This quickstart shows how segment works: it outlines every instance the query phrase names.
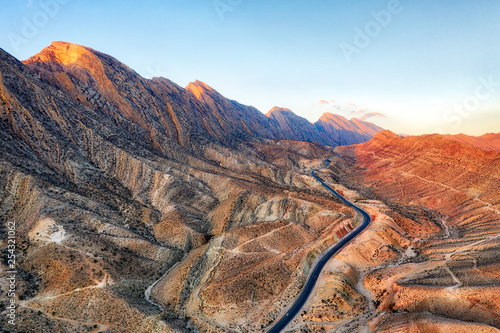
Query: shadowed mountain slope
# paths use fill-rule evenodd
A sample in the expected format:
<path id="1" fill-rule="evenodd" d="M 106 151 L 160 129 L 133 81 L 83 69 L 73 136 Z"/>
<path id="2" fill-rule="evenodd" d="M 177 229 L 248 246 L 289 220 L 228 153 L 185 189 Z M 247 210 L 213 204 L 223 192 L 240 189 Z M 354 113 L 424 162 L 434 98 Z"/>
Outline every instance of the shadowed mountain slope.
<path id="1" fill-rule="evenodd" d="M 376 133 L 382 131 L 383 129 L 371 123 L 359 120 L 354 118 L 349 121 L 342 116 L 329 113 L 324 113 L 314 125 L 324 137 L 333 138 L 338 145 L 348 145 L 365 142 L 372 138 Z"/>
<path id="2" fill-rule="evenodd" d="M 306 119 L 296 115 L 289 109 L 285 108 L 274 107 L 265 115 L 278 123 L 278 126 L 283 134 L 287 139 L 318 142 L 325 145 L 337 145 L 336 141 L 329 138 L 325 135 L 323 135 Z"/>

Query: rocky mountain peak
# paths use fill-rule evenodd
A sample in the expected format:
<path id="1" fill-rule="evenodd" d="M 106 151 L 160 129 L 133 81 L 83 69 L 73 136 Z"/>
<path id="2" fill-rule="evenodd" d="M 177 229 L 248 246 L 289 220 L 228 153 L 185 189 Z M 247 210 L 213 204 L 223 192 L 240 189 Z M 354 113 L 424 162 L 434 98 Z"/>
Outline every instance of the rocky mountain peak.
<path id="1" fill-rule="evenodd" d="M 313 124 L 308 120 L 295 114 L 288 108 L 275 106 L 265 115 L 254 107 L 241 104 L 224 96 L 209 85 L 199 80 L 189 83 L 185 89 L 166 79 L 155 78 L 151 80 L 146 80 L 115 58 L 87 47 L 65 42 L 57 41 L 23 62 L 25 66 L 34 71 L 46 82 L 70 96 L 74 102 L 92 109 L 102 110 L 118 119 L 126 118 L 145 130 L 156 132 L 165 133 L 176 142 L 186 144 L 182 138 L 190 133 L 202 133 L 208 139 L 214 138 L 223 141 L 232 136 L 242 139 L 248 138 L 301 140 L 318 142 L 325 145 L 353 144 L 368 141 L 377 131 L 371 123 L 353 123 L 341 116 L 325 113 L 319 122 Z M 187 108 L 191 114 L 186 116 Z M 150 140 L 155 141 L 157 134 Z"/>
<path id="2" fill-rule="evenodd" d="M 290 109 L 282 107 L 274 106 L 273 108 L 268 111 L 268 113 L 266 113 L 266 116 L 269 117 L 274 113 L 286 113 L 293 114 L 293 113 Z"/>
<path id="3" fill-rule="evenodd" d="M 219 93 L 214 89 L 205 83 L 199 80 L 195 80 L 194 82 L 190 82 L 186 87 L 185 89 L 191 92 L 195 95 L 198 100 L 201 95 L 211 94 L 215 94 L 214 93 L 219 95 Z"/>
<path id="4" fill-rule="evenodd" d="M 398 140 L 402 139 L 400 136 L 389 130 L 384 130 L 377 133 L 372 140 L 383 141 Z"/>
<path id="5" fill-rule="evenodd" d="M 53 41 L 49 46 L 43 49 L 37 54 L 31 57 L 26 60 L 22 61 L 25 64 L 40 62 L 53 62 L 60 63 L 64 65 L 67 65 L 79 62 L 79 59 L 83 57 L 89 57 L 93 60 L 97 60 L 94 54 L 90 51 L 91 49 L 84 47 L 80 45 L 61 41 Z"/>
<path id="6" fill-rule="evenodd" d="M 318 122 L 323 122 L 338 126 L 339 127 L 344 127 L 348 125 L 349 121 L 344 117 L 340 115 L 334 114 L 327 112 L 326 112 L 319 118 Z"/>

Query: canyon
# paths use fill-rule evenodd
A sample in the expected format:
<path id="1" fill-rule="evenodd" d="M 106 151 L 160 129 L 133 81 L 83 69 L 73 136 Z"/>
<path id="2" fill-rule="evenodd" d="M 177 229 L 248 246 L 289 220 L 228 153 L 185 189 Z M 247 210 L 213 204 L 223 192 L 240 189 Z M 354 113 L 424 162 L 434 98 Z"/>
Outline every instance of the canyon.
<path id="1" fill-rule="evenodd" d="M 6 251 L 7 222 L 16 222 L 18 332 L 265 332 L 284 314 L 300 292 L 316 259 L 362 221 L 361 215 L 325 189 L 310 173 L 330 160 L 330 165 L 316 173 L 326 184 L 370 214 L 372 224 L 328 262 L 304 308 L 285 330 L 290 332 L 353 331 L 402 332 L 496 332 L 500 327 L 500 300 L 497 295 L 499 273 L 498 256 L 500 161 L 494 138 L 459 140 L 439 135 L 401 137 L 367 122 L 325 113 L 314 125 L 285 108 L 275 107 L 267 114 L 229 99 L 199 80 L 183 88 L 165 78 L 145 79 L 111 56 L 72 43 L 54 42 L 38 54 L 21 62 L 0 49 L 0 229 L 2 254 Z M 6 293 L 0 295 L 0 310 L 5 312 Z M 0 327 L 7 328 L 6 316 L 0 317 Z M 2 260 L 1 271 L 7 271 L 6 261 Z M 7 283 L 2 275 L 0 286 Z"/>

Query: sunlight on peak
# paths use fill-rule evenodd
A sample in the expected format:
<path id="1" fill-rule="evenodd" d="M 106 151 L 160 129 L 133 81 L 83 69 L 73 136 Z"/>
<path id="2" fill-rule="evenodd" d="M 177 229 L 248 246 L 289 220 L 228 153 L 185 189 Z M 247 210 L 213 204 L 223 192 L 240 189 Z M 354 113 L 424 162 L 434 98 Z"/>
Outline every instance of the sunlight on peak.
<path id="1" fill-rule="evenodd" d="M 45 48 L 39 53 L 22 62 L 24 63 L 45 62 L 57 62 L 62 64 L 67 65 L 74 63 L 83 55 L 88 55 L 91 53 L 84 47 L 79 45 L 61 41 L 53 41 L 49 46 Z"/>

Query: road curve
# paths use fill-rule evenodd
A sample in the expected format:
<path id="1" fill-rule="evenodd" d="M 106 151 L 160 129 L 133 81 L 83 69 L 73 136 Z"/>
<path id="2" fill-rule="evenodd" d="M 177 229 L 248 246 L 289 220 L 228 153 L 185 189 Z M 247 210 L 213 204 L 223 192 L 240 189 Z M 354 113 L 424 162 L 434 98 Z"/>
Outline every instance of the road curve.
<path id="1" fill-rule="evenodd" d="M 320 273 L 329 259 L 333 256 L 355 237 L 363 231 L 370 223 L 371 219 L 368 213 L 353 204 L 344 198 L 319 178 L 315 173 L 320 170 L 330 166 L 330 161 L 328 158 L 324 167 L 311 171 L 312 176 L 324 186 L 329 191 L 345 203 L 363 216 L 363 222 L 351 232 L 345 236 L 334 246 L 329 249 L 326 253 L 322 254 L 320 259 L 316 264 L 310 273 L 307 281 L 302 291 L 295 302 L 282 318 L 267 332 L 269 333 L 277 333 L 282 331 L 292 320 L 299 312 L 309 297 L 318 279 Z"/>

